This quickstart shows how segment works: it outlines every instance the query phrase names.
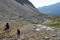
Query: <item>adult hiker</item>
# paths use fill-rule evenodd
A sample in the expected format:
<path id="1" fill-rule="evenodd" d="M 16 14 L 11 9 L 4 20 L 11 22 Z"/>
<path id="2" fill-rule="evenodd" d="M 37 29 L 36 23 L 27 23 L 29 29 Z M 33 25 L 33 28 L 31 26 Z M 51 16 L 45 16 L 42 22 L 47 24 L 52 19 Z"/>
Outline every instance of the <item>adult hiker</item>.
<path id="1" fill-rule="evenodd" d="M 20 36 L 20 31 L 21 30 L 17 29 L 17 35 Z"/>
<path id="2" fill-rule="evenodd" d="M 20 40 L 21 40 L 20 35 L 20 31 L 21 30 L 17 29 L 17 39 Z"/>
<path id="3" fill-rule="evenodd" d="M 9 28 L 9 23 L 6 23 L 5 29 L 3 30 L 8 30 Z"/>

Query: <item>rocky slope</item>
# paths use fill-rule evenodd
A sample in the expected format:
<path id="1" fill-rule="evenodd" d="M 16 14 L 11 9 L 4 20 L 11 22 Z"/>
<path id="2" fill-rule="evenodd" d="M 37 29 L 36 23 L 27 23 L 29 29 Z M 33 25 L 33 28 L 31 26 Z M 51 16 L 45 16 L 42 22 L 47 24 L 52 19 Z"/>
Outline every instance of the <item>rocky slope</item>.
<path id="1" fill-rule="evenodd" d="M 19 0 L 21 1 L 17 0 L 0 0 L 0 40 L 49 40 L 47 39 L 52 40 L 60 40 L 59 37 L 60 39 L 60 32 L 59 34 L 60 30 L 58 27 L 56 32 L 56 28 L 52 28 L 44 26 L 40 24 L 33 24 L 36 23 L 41 23 L 45 21 L 46 19 L 47 17 L 48 19 L 48 16 L 44 14 L 43 14 L 38 11 L 37 10 L 28 0 Z M 9 23 L 10 27 L 8 30 L 4 30 L 5 27 L 7 22 Z M 20 38 L 17 34 L 17 29 L 19 29 L 21 33 L 20 36 Z M 26 2 L 26 3 L 25 4 L 25 2 Z M 53 36 L 52 37 L 52 35 L 53 35 Z M 57 35 L 57 36 L 56 37 L 56 35 Z"/>
<path id="2" fill-rule="evenodd" d="M 40 24 L 33 24 L 29 22 L 26 22 L 26 21 L 11 21 L 9 23 L 10 24 L 10 29 L 9 30 L 5 31 L 3 29 L 0 29 L 0 40 L 60 40 L 60 28 L 48 27 Z M 17 27 L 20 31 L 21 32 L 20 37 L 17 35 Z M 4 25 L 3 26 L 5 26 L 5 24 L 6 22 L 2 22 Z M 1 23 L 1 22 L 0 22 Z"/>
<path id="3" fill-rule="evenodd" d="M 31 22 L 37 23 L 43 20 L 43 18 L 44 18 L 48 15 L 43 14 L 38 11 L 37 10 L 28 0 L 19 0 L 21 1 L 17 0 L 0 0 L 0 20 L 4 21 L 11 20 L 23 20 Z M 22 2 L 22 3 L 21 4 L 21 2 Z"/>

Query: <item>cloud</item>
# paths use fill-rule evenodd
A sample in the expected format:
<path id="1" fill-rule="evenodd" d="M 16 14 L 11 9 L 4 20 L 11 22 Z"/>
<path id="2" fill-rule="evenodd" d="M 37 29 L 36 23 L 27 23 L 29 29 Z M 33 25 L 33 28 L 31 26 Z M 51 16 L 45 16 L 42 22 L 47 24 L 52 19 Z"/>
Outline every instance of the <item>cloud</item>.
<path id="1" fill-rule="evenodd" d="M 57 3 L 58 2 L 60 2 L 60 0 L 28 0 L 31 1 L 36 8 L 46 6 Z"/>

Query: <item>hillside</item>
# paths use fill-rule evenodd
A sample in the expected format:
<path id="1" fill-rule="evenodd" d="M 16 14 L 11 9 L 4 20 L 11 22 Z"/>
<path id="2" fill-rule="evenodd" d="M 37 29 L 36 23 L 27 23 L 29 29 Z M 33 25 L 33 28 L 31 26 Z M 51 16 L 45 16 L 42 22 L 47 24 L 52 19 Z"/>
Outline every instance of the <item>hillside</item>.
<path id="1" fill-rule="evenodd" d="M 43 20 L 43 17 L 46 17 L 46 15 L 45 14 L 43 14 L 38 11 L 37 10 L 28 0 L 21 0 L 21 1 L 17 0 L 16 2 L 15 0 L 0 0 L 0 19 L 1 21 L 7 21 L 7 20 L 24 20 L 24 21 L 29 21 L 29 22 L 37 23 L 40 22 L 40 19 L 42 17 L 42 20 Z M 21 1 L 22 1 L 23 5 L 21 4 Z M 19 1 L 19 2 L 18 2 Z"/>
<path id="2" fill-rule="evenodd" d="M 57 27 L 56 29 L 53 25 L 53 27 L 46 26 L 41 23 L 47 22 L 44 24 L 49 23 L 51 22 L 49 22 L 50 20 L 47 21 L 48 18 L 51 18 L 49 17 L 47 17 L 49 16 L 38 11 L 37 10 L 33 5 L 34 4 L 30 4 L 32 3 L 27 0 L 0 0 L 0 40 L 60 40 L 60 28 Z M 10 24 L 9 25 L 8 27 L 10 28 L 7 28 L 6 23 Z M 18 33 L 17 29 L 18 29 L 20 33 Z M 4 30 L 5 29 L 7 30 Z"/>
<path id="3" fill-rule="evenodd" d="M 51 16 L 60 16 L 60 10 L 59 12 L 60 8 L 60 2 L 55 4 L 54 4 L 47 6 L 45 6 L 37 9 L 41 12 L 47 14 Z"/>
<path id="4" fill-rule="evenodd" d="M 3 29 L 5 28 L 1 28 L 0 31 L 0 40 L 49 40 L 47 39 L 52 40 L 59 40 L 60 38 L 60 28 L 48 27 L 43 25 L 37 24 L 33 24 L 29 22 L 23 21 L 11 21 L 9 22 L 10 28 L 11 29 L 4 31 Z M 20 36 L 20 38 L 17 34 L 17 29 L 19 29 L 21 33 Z M 1 25 L 5 26 L 6 22 L 1 22 L 0 21 Z"/>

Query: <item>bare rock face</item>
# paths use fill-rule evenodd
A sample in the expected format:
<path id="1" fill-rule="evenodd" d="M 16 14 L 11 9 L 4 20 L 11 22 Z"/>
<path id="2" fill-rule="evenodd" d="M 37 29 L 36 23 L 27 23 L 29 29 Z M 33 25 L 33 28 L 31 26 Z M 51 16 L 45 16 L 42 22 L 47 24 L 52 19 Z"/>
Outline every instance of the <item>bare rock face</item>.
<path id="1" fill-rule="evenodd" d="M 45 20 L 42 19 L 47 17 L 47 15 L 43 14 L 38 11 L 37 10 L 32 4 L 30 4 L 32 3 L 27 0 L 0 0 L 0 19 L 1 21 L 14 20 L 20 20 L 27 21 L 35 23 L 39 23 Z"/>

